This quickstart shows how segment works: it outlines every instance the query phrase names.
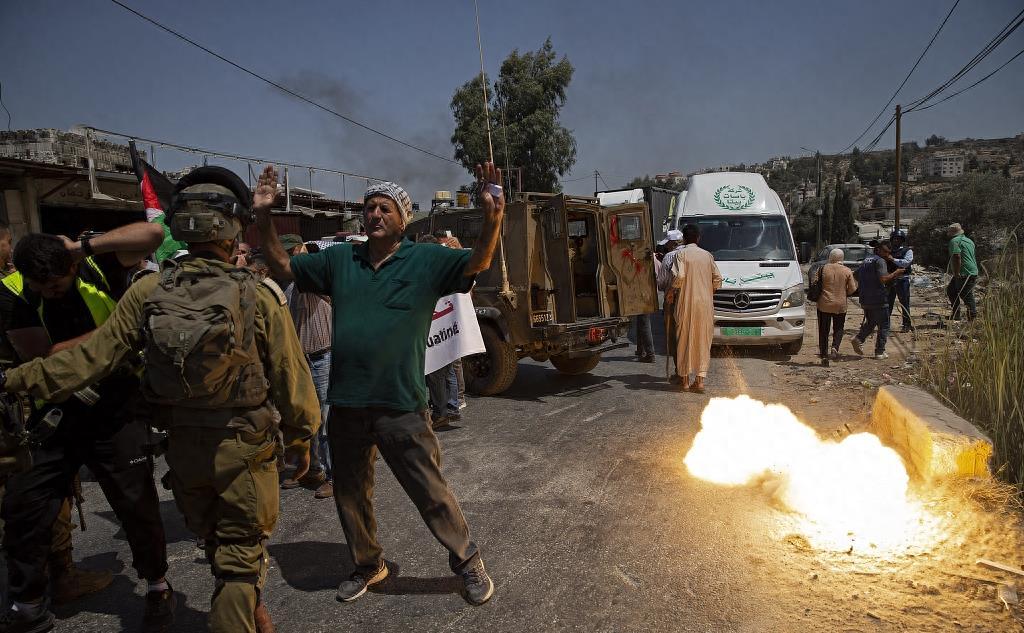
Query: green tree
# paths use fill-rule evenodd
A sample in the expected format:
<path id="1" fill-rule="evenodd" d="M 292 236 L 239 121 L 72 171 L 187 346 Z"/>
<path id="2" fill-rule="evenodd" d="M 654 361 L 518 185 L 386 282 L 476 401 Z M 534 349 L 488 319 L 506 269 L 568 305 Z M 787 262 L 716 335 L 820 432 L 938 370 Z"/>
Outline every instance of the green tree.
<path id="1" fill-rule="evenodd" d="M 665 180 L 647 175 L 635 177 L 622 188 L 629 189 L 649 187 L 656 187 L 678 191 L 682 191 L 685 185 L 682 180 L 678 181 L 674 179 Z"/>
<path id="2" fill-rule="evenodd" d="M 498 79 L 492 86 L 487 79 L 494 160 L 501 167 L 508 165 L 523 169 L 523 188 L 528 191 L 556 192 L 560 190 L 559 178 L 569 172 L 576 159 L 577 144 L 571 132 L 559 123 L 559 116 L 574 69 L 564 54 L 559 60 L 549 37 L 537 51 L 522 53 L 514 49 L 501 65 Z M 455 149 L 454 156 L 469 171 L 489 153 L 480 76 L 476 76 L 456 90 L 450 103 L 456 125 L 451 140 Z"/>
<path id="3" fill-rule="evenodd" d="M 851 154 L 851 170 L 853 174 L 862 180 L 866 180 L 867 175 L 865 160 L 863 154 L 858 147 L 854 147 Z"/>
<path id="4" fill-rule="evenodd" d="M 856 210 L 852 194 L 839 184 L 834 203 L 830 225 L 829 239 L 830 243 L 849 243 L 856 235 L 856 228 L 854 222 Z"/>
<path id="5" fill-rule="evenodd" d="M 1007 244 L 1011 234 L 1015 234 L 1018 241 L 1024 240 L 1024 184 L 1014 182 L 997 173 L 972 173 L 959 178 L 951 190 L 934 198 L 929 205 L 929 214 L 911 226 L 909 239 L 915 250 L 915 258 L 920 258 L 923 264 L 944 268 L 948 261 L 948 240 L 945 235 L 945 227 L 954 222 L 960 223 L 976 245 L 976 255 L 980 264 L 991 258 Z"/>

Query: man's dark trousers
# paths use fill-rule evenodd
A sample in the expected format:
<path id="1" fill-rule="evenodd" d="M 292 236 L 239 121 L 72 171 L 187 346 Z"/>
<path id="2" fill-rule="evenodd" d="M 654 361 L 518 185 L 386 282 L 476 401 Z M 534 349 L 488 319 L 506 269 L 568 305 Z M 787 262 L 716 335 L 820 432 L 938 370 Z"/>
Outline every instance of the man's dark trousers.
<path id="1" fill-rule="evenodd" d="M 888 288 L 888 302 L 891 321 L 891 314 L 898 301 L 901 310 L 902 318 L 902 326 L 904 330 L 914 329 L 909 311 L 910 305 L 910 278 L 905 277 L 901 277 L 894 280 Z"/>
<path id="2" fill-rule="evenodd" d="M 633 317 L 636 327 L 636 333 L 637 355 L 641 358 L 653 357 L 655 354 L 652 328 L 649 314 L 641 314 Z"/>
<path id="3" fill-rule="evenodd" d="M 961 302 L 966 303 L 969 319 L 974 319 L 977 314 L 977 309 L 973 290 L 977 281 L 977 275 L 968 275 L 953 278 L 947 287 L 947 296 L 951 304 L 952 319 L 960 319 L 960 306 Z"/>
<path id="4" fill-rule="evenodd" d="M 72 428 L 85 431 L 96 424 L 94 420 L 65 418 L 55 436 L 33 451 L 33 468 L 14 476 L 8 482 L 1 513 L 5 522 L 3 544 L 8 560 L 9 587 L 12 598 L 25 603 L 43 597 L 47 589 L 46 565 L 52 541 L 52 527 L 64 500 L 71 492 L 74 478 L 82 465 L 87 466 L 98 482 L 115 515 L 124 529 L 132 554 L 132 563 L 141 578 L 153 580 L 163 577 L 167 569 L 165 534 L 159 510 L 159 503 L 150 463 L 139 451 L 146 434 L 141 422 L 129 422 L 107 437 L 102 431 L 98 437 L 67 431 Z M 123 407 L 125 416 L 134 413 L 134 402 Z"/>
<path id="5" fill-rule="evenodd" d="M 890 332 L 890 321 L 889 317 L 890 311 L 888 305 L 884 304 L 880 306 L 862 306 L 864 311 L 865 319 L 860 328 L 856 337 L 861 343 L 865 342 L 868 336 L 877 328 L 877 333 L 875 345 L 875 351 L 876 355 L 885 352 L 886 343 Z"/>
<path id="6" fill-rule="evenodd" d="M 476 544 L 470 540 L 469 529 L 459 506 L 440 470 L 440 446 L 431 428 L 427 412 L 405 412 L 379 408 L 349 408 L 334 406 L 328 431 L 334 467 L 334 499 L 356 570 L 368 574 L 375 571 L 383 560 L 381 547 L 376 536 L 377 527 L 373 509 L 374 459 L 378 450 L 402 487 L 416 506 L 432 534 L 449 552 L 449 565 L 456 574 L 474 563 L 480 557 Z"/>

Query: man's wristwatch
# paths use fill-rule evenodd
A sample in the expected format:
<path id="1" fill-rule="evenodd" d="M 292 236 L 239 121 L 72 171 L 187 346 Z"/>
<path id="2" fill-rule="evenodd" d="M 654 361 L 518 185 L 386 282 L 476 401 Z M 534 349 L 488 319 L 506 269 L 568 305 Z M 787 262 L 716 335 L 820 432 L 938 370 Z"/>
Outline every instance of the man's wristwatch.
<path id="1" fill-rule="evenodd" d="M 91 245 L 89 235 L 83 235 L 80 240 L 81 249 L 85 256 L 90 256 L 94 255 L 94 251 Z"/>

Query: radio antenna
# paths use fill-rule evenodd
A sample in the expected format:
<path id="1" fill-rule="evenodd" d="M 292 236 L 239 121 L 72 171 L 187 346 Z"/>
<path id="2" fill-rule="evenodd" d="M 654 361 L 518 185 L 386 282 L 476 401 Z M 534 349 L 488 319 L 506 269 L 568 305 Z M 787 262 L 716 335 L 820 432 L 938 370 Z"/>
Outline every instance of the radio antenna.
<path id="1" fill-rule="evenodd" d="M 487 137 L 490 163 L 494 162 L 489 115 L 488 97 L 484 66 L 478 4 L 477 0 L 474 0 L 474 5 L 476 17 L 476 27 L 480 64 L 480 73 Z"/>

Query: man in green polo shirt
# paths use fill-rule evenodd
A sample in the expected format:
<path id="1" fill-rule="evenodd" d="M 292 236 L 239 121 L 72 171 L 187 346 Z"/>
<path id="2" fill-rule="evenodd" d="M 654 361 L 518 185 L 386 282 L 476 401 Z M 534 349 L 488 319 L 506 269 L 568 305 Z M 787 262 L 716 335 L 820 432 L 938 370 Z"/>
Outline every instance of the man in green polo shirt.
<path id="1" fill-rule="evenodd" d="M 389 574 L 377 536 L 372 500 L 375 455 L 378 449 L 435 537 L 449 552 L 450 568 L 462 577 L 466 600 L 475 605 L 486 603 L 495 590 L 456 499 L 440 471 L 440 447 L 430 425 L 424 369 L 426 340 L 436 303 L 441 296 L 470 291 L 476 274 L 490 267 L 506 206 L 500 185 L 502 172 L 490 163 L 476 167 L 478 194 L 484 217 L 482 231 L 473 251 L 450 249 L 438 244 L 414 243 L 402 237 L 413 213 L 409 194 L 392 182 L 371 184 L 364 197 L 363 224 L 369 241 L 361 244 L 346 244 L 290 258 L 280 243 L 269 213 L 277 192 L 277 172 L 271 165 L 262 173 L 253 199 L 263 250 L 275 278 L 295 281 L 298 290 L 330 296 L 333 304 L 332 365 L 327 400 L 331 404 L 328 438 L 334 469 L 334 500 L 356 569 L 338 588 L 337 599 L 346 603 L 363 595 L 368 586 L 382 581 Z"/>
<path id="2" fill-rule="evenodd" d="M 979 272 L 975 254 L 975 243 L 964 234 L 964 230 L 958 222 L 948 226 L 947 235 L 950 239 L 949 243 L 950 265 L 953 276 L 947 288 L 947 295 L 952 307 L 952 318 L 958 321 L 960 317 L 960 305 L 961 301 L 967 305 L 968 316 L 969 320 L 974 320 L 977 315 L 977 310 L 973 290 L 976 284 Z"/>

